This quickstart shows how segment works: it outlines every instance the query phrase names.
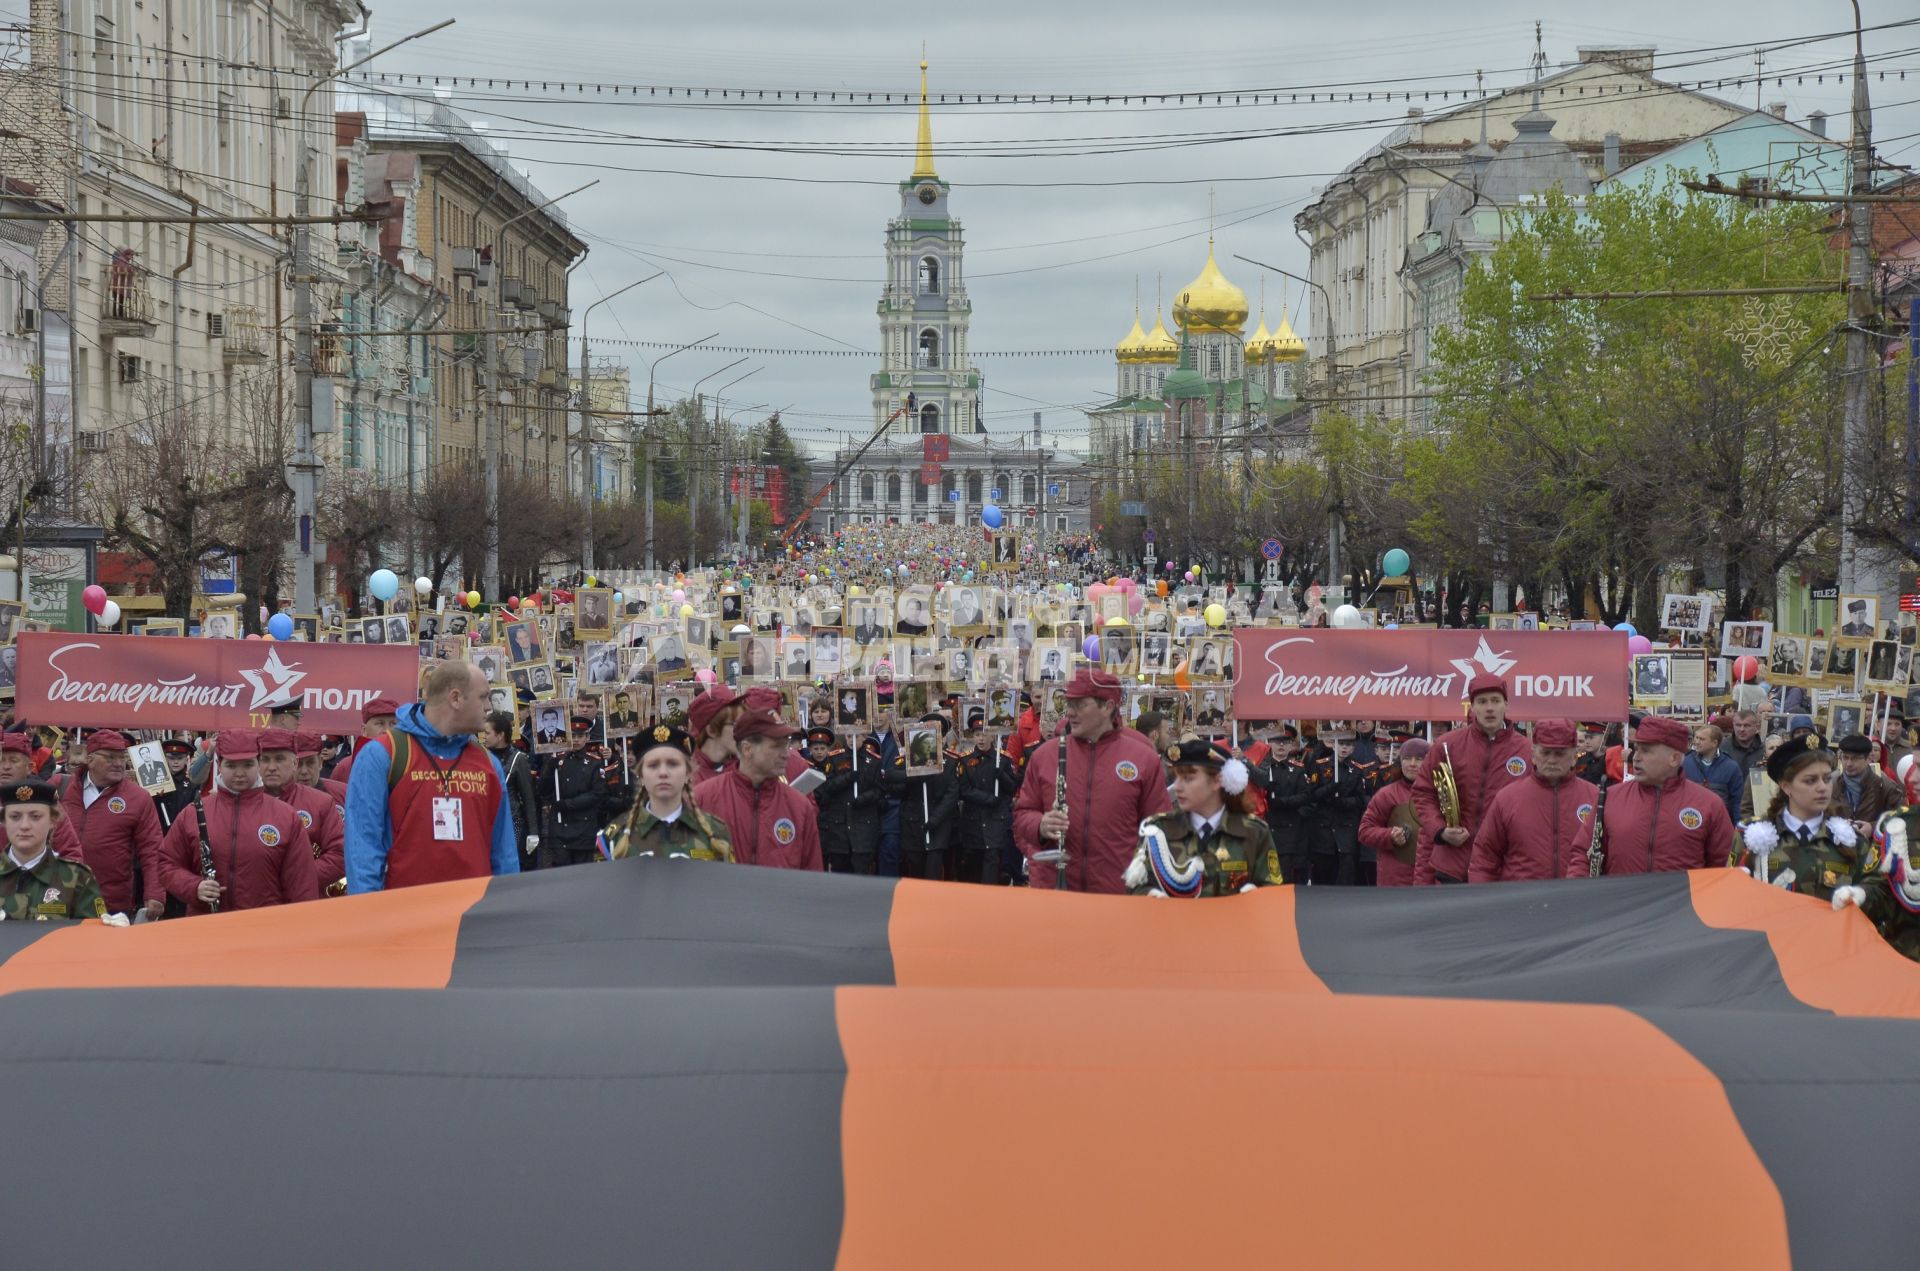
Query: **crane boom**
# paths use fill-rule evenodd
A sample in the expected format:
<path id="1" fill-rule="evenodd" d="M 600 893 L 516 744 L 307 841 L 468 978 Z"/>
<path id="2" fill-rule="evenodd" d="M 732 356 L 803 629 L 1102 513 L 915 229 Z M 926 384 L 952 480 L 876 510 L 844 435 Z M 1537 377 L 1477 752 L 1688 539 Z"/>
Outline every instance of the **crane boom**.
<path id="1" fill-rule="evenodd" d="M 781 537 L 782 545 L 788 544 L 830 491 L 896 421 L 912 407 L 914 400 L 910 397 L 908 402 L 897 408 L 861 447 L 839 466 L 832 478 L 825 482 L 799 513 L 790 520 Z"/>

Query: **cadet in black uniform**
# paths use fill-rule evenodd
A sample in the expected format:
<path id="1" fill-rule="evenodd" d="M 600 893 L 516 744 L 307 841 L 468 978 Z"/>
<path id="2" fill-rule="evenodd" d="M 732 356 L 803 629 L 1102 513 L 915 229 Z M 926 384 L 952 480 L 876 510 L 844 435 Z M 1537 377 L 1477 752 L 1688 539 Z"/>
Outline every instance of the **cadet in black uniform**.
<path id="1" fill-rule="evenodd" d="M 1363 880 L 1371 886 L 1377 863 L 1370 848 L 1365 850 L 1367 861 L 1361 862 L 1362 848 L 1358 839 L 1359 825 L 1368 804 L 1379 783 L 1380 762 L 1356 758 L 1354 741 L 1345 737 L 1335 739 L 1331 744 L 1335 762 L 1327 773 L 1331 792 L 1328 804 L 1328 821 L 1337 859 L 1334 881 L 1342 885 L 1353 885 Z"/>
<path id="2" fill-rule="evenodd" d="M 1268 802 L 1266 820 L 1276 846 L 1284 881 L 1303 885 L 1310 876 L 1310 859 L 1302 824 L 1302 812 L 1311 793 L 1305 764 L 1299 756 L 1299 733 L 1292 725 L 1286 725 L 1270 741 L 1270 753 L 1265 761 L 1250 771 L 1250 781 L 1266 795 Z"/>
<path id="3" fill-rule="evenodd" d="M 828 872 L 853 873 L 851 826 L 853 774 L 851 754 L 837 745 L 836 735 L 829 727 L 812 727 L 806 733 L 808 757 L 813 766 L 825 776 L 825 783 L 814 790 L 812 795 L 818 810 L 818 826 L 824 864 Z"/>
<path id="4" fill-rule="evenodd" d="M 994 734 L 984 729 L 974 729 L 970 737 L 973 747 L 960 755 L 955 766 L 958 789 L 958 881 L 998 885 L 1002 880 L 1002 860 L 1012 841 L 1011 810 L 1019 784 L 1012 762 L 999 748 Z"/>
<path id="5" fill-rule="evenodd" d="M 933 879 L 945 878 L 946 852 L 951 838 L 953 810 L 957 804 L 958 787 L 955 758 L 943 748 L 941 773 L 923 776 L 906 776 L 907 754 L 899 753 L 887 770 L 886 781 L 899 800 L 901 869 L 902 877 Z M 950 722 L 947 716 L 936 712 L 922 716 L 920 722 L 941 724 L 943 738 Z"/>
<path id="6" fill-rule="evenodd" d="M 594 721 L 587 716 L 574 716 L 571 723 L 573 747 L 563 755 L 555 756 L 540 780 L 540 794 L 548 809 L 546 830 L 541 837 L 542 868 L 585 863 L 597 858 L 596 838 L 602 828 L 625 808 L 625 803 L 615 798 L 596 747 L 588 744 Z"/>

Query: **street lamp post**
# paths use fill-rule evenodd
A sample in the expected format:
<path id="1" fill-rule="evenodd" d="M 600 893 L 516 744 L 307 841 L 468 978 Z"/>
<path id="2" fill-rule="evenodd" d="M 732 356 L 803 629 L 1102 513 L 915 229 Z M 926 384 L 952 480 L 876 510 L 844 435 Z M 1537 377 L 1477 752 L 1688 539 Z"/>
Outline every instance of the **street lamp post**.
<path id="1" fill-rule="evenodd" d="M 312 95 L 328 82 L 401 45 L 452 26 L 456 19 L 450 18 L 396 40 L 312 81 L 304 92 L 296 118 L 303 132 L 296 173 L 296 199 L 293 258 L 295 344 L 294 449 L 285 471 L 295 499 L 295 538 L 294 579 L 297 612 L 317 612 L 314 545 L 315 519 L 320 469 L 314 443 L 312 396 L 313 366 L 313 268 L 311 260 L 311 227 L 307 222 L 313 169 L 305 139 Z"/>
<path id="2" fill-rule="evenodd" d="M 658 365 L 676 354 L 704 344 L 718 337 L 719 333 L 713 333 L 698 340 L 675 347 L 650 363 L 645 427 L 647 431 L 646 448 L 646 481 L 644 496 L 645 564 L 649 572 L 655 570 L 654 508 L 656 493 L 656 442 L 653 431 L 655 412 L 655 376 Z"/>
<path id="3" fill-rule="evenodd" d="M 732 361 L 696 381 L 692 395 L 695 406 L 695 416 L 688 426 L 686 477 L 689 523 L 689 565 L 697 564 L 698 552 L 698 531 L 699 481 L 695 471 L 695 460 L 705 429 L 704 403 L 700 389 L 707 381 L 745 362 L 747 358 L 743 356 Z"/>
<path id="4" fill-rule="evenodd" d="M 590 573 L 594 568 L 593 546 L 594 506 L 597 500 L 597 482 L 594 478 L 595 457 L 591 390 L 591 367 L 589 354 L 588 321 L 593 310 L 622 294 L 663 275 L 664 271 L 657 271 L 647 277 L 628 284 L 602 297 L 586 308 L 581 318 L 582 340 L 580 400 L 583 484 L 585 497 L 582 569 Z"/>

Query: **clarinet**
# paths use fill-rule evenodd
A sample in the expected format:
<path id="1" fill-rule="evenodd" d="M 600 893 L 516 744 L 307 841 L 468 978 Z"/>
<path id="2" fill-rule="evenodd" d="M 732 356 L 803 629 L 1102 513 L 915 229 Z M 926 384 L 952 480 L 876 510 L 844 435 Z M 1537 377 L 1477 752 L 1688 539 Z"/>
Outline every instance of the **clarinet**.
<path id="1" fill-rule="evenodd" d="M 1587 858 L 1590 878 L 1601 877 L 1604 863 L 1603 830 L 1603 813 L 1607 787 L 1604 778 L 1598 789 L 1594 813 L 1594 823 L 1587 850 Z"/>
<path id="2" fill-rule="evenodd" d="M 213 880 L 217 878 L 209 838 L 207 820 L 199 789 L 196 785 L 193 803 L 196 815 L 199 844 L 199 856 L 200 872 L 203 879 Z M 218 913 L 220 903 L 216 899 L 206 902 L 210 913 Z"/>
<path id="3" fill-rule="evenodd" d="M 1058 740 L 1054 810 L 1065 813 L 1068 807 L 1067 760 L 1067 735 L 1063 732 Z M 1064 832 L 1059 841 L 1060 862 L 1056 868 L 1055 890 L 1066 889 L 1067 851 L 1066 836 Z"/>

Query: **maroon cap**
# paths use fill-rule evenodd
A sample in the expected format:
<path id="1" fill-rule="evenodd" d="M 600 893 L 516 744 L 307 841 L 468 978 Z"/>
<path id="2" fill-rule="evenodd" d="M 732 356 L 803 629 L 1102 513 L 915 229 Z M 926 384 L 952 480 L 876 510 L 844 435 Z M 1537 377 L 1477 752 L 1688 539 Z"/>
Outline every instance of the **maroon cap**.
<path id="1" fill-rule="evenodd" d="M 1398 752 L 1399 758 L 1412 758 L 1417 759 L 1425 757 L 1431 751 L 1431 744 L 1426 739 L 1417 737 L 1408 740 L 1400 745 Z"/>
<path id="2" fill-rule="evenodd" d="M 321 734 L 305 731 L 296 731 L 293 735 L 293 750 L 296 757 L 306 757 L 320 754 L 323 747 L 323 739 Z"/>
<path id="3" fill-rule="evenodd" d="M 364 704 L 362 711 L 363 723 L 385 716 L 397 716 L 399 706 L 393 699 L 382 696 L 370 700 Z"/>
<path id="4" fill-rule="evenodd" d="M 764 685 L 759 685 L 746 690 L 738 699 L 745 708 L 764 711 L 779 715 L 784 705 L 783 699 L 777 689 Z"/>
<path id="5" fill-rule="evenodd" d="M 295 733 L 291 730 L 276 728 L 269 728 L 260 731 L 257 735 L 257 743 L 259 752 L 272 751 L 284 751 L 293 752 L 295 748 Z"/>
<path id="6" fill-rule="evenodd" d="M 1574 748 L 1577 743 L 1577 729 L 1573 722 L 1563 719 L 1551 719 L 1541 721 L 1535 724 L 1532 735 L 1534 744 L 1546 748 Z"/>
<path id="7" fill-rule="evenodd" d="M 111 729 L 102 729 L 86 735 L 86 745 L 88 752 L 125 752 L 128 748 L 128 743 L 123 734 Z"/>
<path id="8" fill-rule="evenodd" d="M 1502 676 L 1484 673 L 1473 678 L 1468 686 L 1467 697 L 1469 701 L 1483 693 L 1496 692 L 1504 699 L 1510 699 L 1507 683 Z"/>
<path id="9" fill-rule="evenodd" d="M 1663 745 L 1685 753 L 1690 748 L 1691 733 L 1687 725 L 1676 719 L 1666 716 L 1649 715 L 1634 729 L 1633 740 L 1635 745 Z"/>
<path id="10" fill-rule="evenodd" d="M 216 739 L 216 755 L 222 759 L 242 759 L 257 758 L 260 751 L 259 733 L 251 730 L 237 729 L 228 729 L 220 732 Z"/>
<path id="11" fill-rule="evenodd" d="M 34 747 L 31 739 L 26 733 L 10 731 L 0 736 L 0 753 L 18 753 L 32 756 Z"/>
<path id="12" fill-rule="evenodd" d="M 687 712 L 689 731 L 697 742 L 704 734 L 711 721 L 721 710 L 735 703 L 737 699 L 730 689 L 723 685 L 716 684 L 703 694 L 696 696 L 689 705 Z"/>
<path id="13" fill-rule="evenodd" d="M 1075 673 L 1065 690 L 1064 696 L 1069 700 L 1091 697 L 1116 704 L 1121 698 L 1121 687 L 1117 678 L 1111 673 L 1091 668 L 1083 668 Z"/>
<path id="14" fill-rule="evenodd" d="M 784 723 L 773 713 L 763 710 L 746 709 L 734 724 L 734 738 L 738 741 L 759 737 L 768 737 L 784 740 L 800 735 L 801 730 Z"/>

